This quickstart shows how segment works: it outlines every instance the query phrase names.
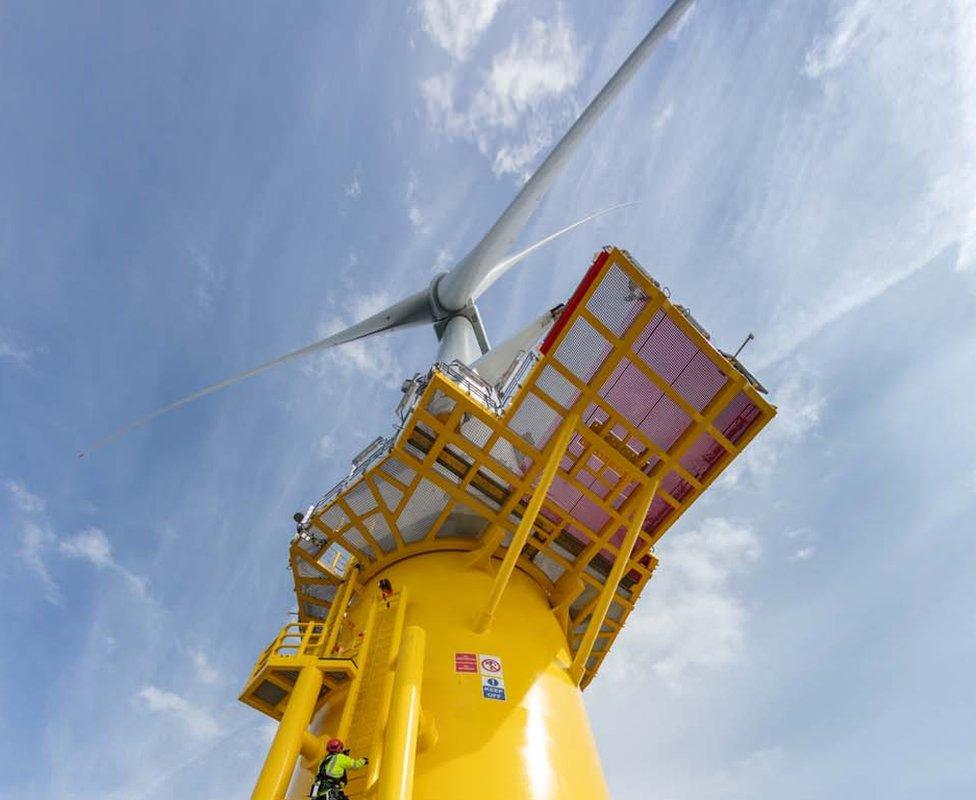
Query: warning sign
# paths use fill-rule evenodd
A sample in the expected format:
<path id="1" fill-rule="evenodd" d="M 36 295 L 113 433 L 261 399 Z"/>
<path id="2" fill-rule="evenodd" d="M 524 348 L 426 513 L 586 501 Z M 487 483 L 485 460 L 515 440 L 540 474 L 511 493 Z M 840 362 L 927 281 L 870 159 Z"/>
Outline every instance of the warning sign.
<path id="1" fill-rule="evenodd" d="M 498 700 L 502 701 L 506 700 L 506 696 L 504 680 L 500 678 L 482 675 L 482 689 L 484 699 Z"/>
<path id="2" fill-rule="evenodd" d="M 491 676 L 501 676 L 503 672 L 502 662 L 500 658 L 491 655 L 479 654 L 478 659 L 481 674 Z"/>
<path id="3" fill-rule="evenodd" d="M 474 653 L 464 653 L 456 652 L 454 656 L 455 660 L 455 671 L 458 673 L 468 673 L 477 674 L 479 670 L 478 665 L 478 656 Z"/>

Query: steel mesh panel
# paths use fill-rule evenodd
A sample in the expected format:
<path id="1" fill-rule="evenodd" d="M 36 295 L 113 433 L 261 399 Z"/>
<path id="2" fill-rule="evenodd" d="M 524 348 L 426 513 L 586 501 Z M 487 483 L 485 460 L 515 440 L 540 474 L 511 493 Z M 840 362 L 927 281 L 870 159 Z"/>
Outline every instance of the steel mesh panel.
<path id="1" fill-rule="evenodd" d="M 570 616 L 574 623 L 578 622 L 578 618 L 583 608 L 587 606 L 589 602 L 595 598 L 597 591 L 591 584 L 587 583 L 583 590 L 570 606 Z"/>
<path id="2" fill-rule="evenodd" d="M 673 386 L 689 404 L 701 412 L 717 393 L 726 385 L 728 378 L 708 357 L 705 353 L 699 350 L 692 358 L 686 367 L 674 381 Z"/>
<path id="3" fill-rule="evenodd" d="M 672 383 L 685 368 L 698 351 L 698 347 L 693 343 L 688 338 L 669 317 L 665 316 L 651 333 L 647 340 L 638 351 L 638 356 L 667 382 Z"/>
<path id="4" fill-rule="evenodd" d="M 414 542 L 424 538 L 447 503 L 448 495 L 427 478 L 421 478 L 415 491 L 406 504 L 397 521 L 397 525 L 404 542 Z"/>
<path id="5" fill-rule="evenodd" d="M 716 442 L 714 438 L 707 433 L 702 433 L 690 447 L 680 461 L 681 465 L 692 475 L 696 478 L 703 479 L 712 467 L 725 452 L 724 448 Z"/>
<path id="6" fill-rule="evenodd" d="M 517 476 L 522 476 L 532 466 L 532 460 L 519 450 L 507 439 L 500 436 L 493 445 L 489 453 L 492 459 L 505 467 Z"/>
<path id="7" fill-rule="evenodd" d="M 448 519 L 435 534 L 436 539 L 450 538 L 468 540 L 479 540 L 489 522 L 482 516 L 463 503 L 457 503 L 453 509 Z"/>
<path id="8" fill-rule="evenodd" d="M 303 605 L 307 616 L 317 619 L 323 620 L 327 617 L 328 607 L 305 601 Z"/>
<path id="9" fill-rule="evenodd" d="M 373 549 L 356 527 L 352 527 L 343 533 L 343 536 L 349 544 L 363 553 L 371 559 L 375 560 L 376 554 Z"/>
<path id="10" fill-rule="evenodd" d="M 592 294 L 586 306 L 591 313 L 620 338 L 646 303 L 646 296 L 625 274 L 618 265 L 612 264 L 606 272 Z"/>
<path id="11" fill-rule="evenodd" d="M 403 495 L 402 491 L 385 480 L 376 475 L 375 483 L 377 491 L 382 499 L 383 503 L 389 511 L 395 511 Z"/>
<path id="12" fill-rule="evenodd" d="M 664 450 L 669 450 L 675 441 L 688 426 L 691 420 L 679 406 L 667 396 L 663 394 L 638 427 L 648 438 Z"/>
<path id="13" fill-rule="evenodd" d="M 621 414 L 634 425 L 639 425 L 664 393 L 645 375 L 626 360 L 622 360 L 621 367 L 604 386 L 601 393 L 613 407 L 615 411 Z"/>
<path id="14" fill-rule="evenodd" d="M 584 382 L 589 381 L 611 351 L 611 344 L 602 336 L 584 318 L 577 318 L 558 347 L 555 355 L 569 370 Z"/>
<path id="15" fill-rule="evenodd" d="M 343 510 L 338 504 L 334 504 L 320 515 L 321 522 L 334 531 L 338 530 L 349 524 L 349 518 Z"/>
<path id="16" fill-rule="evenodd" d="M 580 395 L 580 391 L 567 379 L 551 366 L 547 365 L 543 369 L 536 383 L 538 388 L 564 409 L 570 409 Z"/>
<path id="17" fill-rule="evenodd" d="M 306 596 L 319 600 L 330 603 L 334 600 L 337 589 L 336 585 L 320 584 L 306 584 L 303 591 Z"/>
<path id="18" fill-rule="evenodd" d="M 680 476 L 674 471 L 669 471 L 662 479 L 660 487 L 680 503 L 692 488 L 690 483 Z"/>
<path id="19" fill-rule="evenodd" d="M 436 390 L 426 405 L 426 409 L 434 416 L 445 421 L 455 407 L 456 403 L 455 399 L 450 397 L 440 390 Z"/>
<path id="20" fill-rule="evenodd" d="M 725 435 L 733 444 L 737 442 L 745 432 L 760 415 L 759 409 L 743 392 L 739 392 L 725 408 L 716 416 L 715 427 Z"/>
<path id="21" fill-rule="evenodd" d="M 528 392 L 510 423 L 511 430 L 537 449 L 543 450 L 560 419 L 553 409 L 544 403 L 536 394 Z"/>
<path id="22" fill-rule="evenodd" d="M 458 426 L 459 433 L 466 439 L 476 445 L 479 449 L 485 446 L 491 435 L 491 429 L 481 420 L 474 416 L 464 415 Z"/>
<path id="23" fill-rule="evenodd" d="M 560 564 L 548 556 L 543 551 L 538 551 L 532 559 L 533 563 L 540 568 L 543 573 L 554 583 L 564 574 L 565 570 Z"/>
<path id="24" fill-rule="evenodd" d="M 557 474 L 553 481 L 547 496 L 556 504 L 569 512 L 583 493 L 574 487 L 566 480 L 562 476 Z"/>
<path id="25" fill-rule="evenodd" d="M 299 576 L 304 577 L 315 577 L 319 575 L 319 571 L 311 564 L 301 559 L 298 559 L 296 565 L 296 569 Z"/>
<path id="26" fill-rule="evenodd" d="M 380 549 L 385 553 L 390 552 L 396 548 L 396 542 L 391 529 L 385 517 L 381 513 L 376 513 L 362 521 L 365 527 Z"/>
<path id="27" fill-rule="evenodd" d="M 643 530 L 649 534 L 653 534 L 667 519 L 674 511 L 673 507 L 668 504 L 659 494 L 653 500 L 644 524 Z"/>
<path id="28" fill-rule="evenodd" d="M 408 486 L 413 482 L 416 472 L 405 464 L 395 457 L 390 457 L 381 467 L 382 471 L 398 481 L 402 484 Z"/>
<path id="29" fill-rule="evenodd" d="M 346 504 L 360 517 L 376 509 L 377 505 L 375 497 L 364 480 L 362 480 L 351 489 L 347 491 L 344 497 Z"/>

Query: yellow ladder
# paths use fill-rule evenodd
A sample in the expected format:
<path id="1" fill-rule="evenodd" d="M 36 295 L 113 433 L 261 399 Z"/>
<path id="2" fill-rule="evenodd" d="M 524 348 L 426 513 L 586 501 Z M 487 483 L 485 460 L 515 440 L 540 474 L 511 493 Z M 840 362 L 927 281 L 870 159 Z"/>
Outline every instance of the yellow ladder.
<path id="1" fill-rule="evenodd" d="M 389 601 L 379 601 L 362 669 L 346 745 L 354 758 L 369 756 L 370 764 L 363 770 L 349 771 L 346 792 L 351 800 L 363 800 L 376 785 L 381 762 L 383 737 L 389 711 L 394 679 L 394 661 L 400 646 L 403 630 L 406 599 L 403 592 L 390 596 Z"/>

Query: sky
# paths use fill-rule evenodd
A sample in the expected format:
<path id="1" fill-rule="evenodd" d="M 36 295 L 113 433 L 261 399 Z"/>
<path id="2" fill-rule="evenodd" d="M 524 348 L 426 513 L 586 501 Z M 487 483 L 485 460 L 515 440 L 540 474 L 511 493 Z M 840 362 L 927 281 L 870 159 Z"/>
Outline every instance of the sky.
<path id="1" fill-rule="evenodd" d="M 273 728 L 235 698 L 256 657 L 294 608 L 286 556 L 293 514 L 342 478 L 354 453 L 392 428 L 401 379 L 427 368 L 436 350 L 432 331 L 418 327 L 287 366 L 171 414 L 81 461 L 75 454 L 114 428 L 205 384 L 306 343 L 423 286 L 476 243 L 558 137 L 664 9 L 663 1 L 437 0 L 392 3 L 109 2 L 93 5 L 13 0 L 0 9 L 0 586 L 0 798 L 247 798 Z M 976 396 L 976 5 L 970 0 L 698 3 L 588 138 L 524 232 L 522 246 L 610 204 L 639 202 L 579 228 L 526 260 L 478 302 L 494 342 L 568 296 L 600 246 L 623 246 L 730 350 L 755 333 L 742 358 L 768 388 L 780 415 L 656 548 L 662 564 L 585 698 L 615 800 L 856 797 L 969 798 L 976 794 L 975 614 Z"/>

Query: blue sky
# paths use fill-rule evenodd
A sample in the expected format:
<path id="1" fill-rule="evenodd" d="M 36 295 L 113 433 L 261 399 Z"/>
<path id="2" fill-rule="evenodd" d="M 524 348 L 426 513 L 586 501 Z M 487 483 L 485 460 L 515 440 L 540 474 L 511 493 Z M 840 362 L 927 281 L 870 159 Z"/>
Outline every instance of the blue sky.
<path id="1" fill-rule="evenodd" d="M 95 8 L 35 1 L 5 4 L 0 16 L 0 538 L 5 556 L 0 566 L 0 798 L 247 798 L 269 734 L 268 724 L 234 699 L 253 660 L 293 607 L 286 557 L 290 515 L 334 483 L 363 444 L 391 429 L 400 379 L 430 364 L 434 336 L 419 328 L 286 367 L 175 413 L 80 462 L 74 454 L 111 429 L 190 390 L 300 345 L 420 287 L 477 241 L 551 144 L 663 10 L 664 2 L 583 3 L 422 0 L 409 4 L 105 3 Z M 971 798 L 976 790 L 974 511 L 976 492 L 976 9 L 971 2 L 702 2 L 595 130 L 525 232 L 526 244 L 608 204 L 641 201 L 565 236 L 498 283 L 480 304 L 495 341 L 568 295 L 599 246 L 623 245 L 730 349 L 754 331 L 746 357 L 782 411 L 744 458 L 660 544 L 661 567 L 587 698 L 614 798 L 677 800 L 846 796 Z"/>

